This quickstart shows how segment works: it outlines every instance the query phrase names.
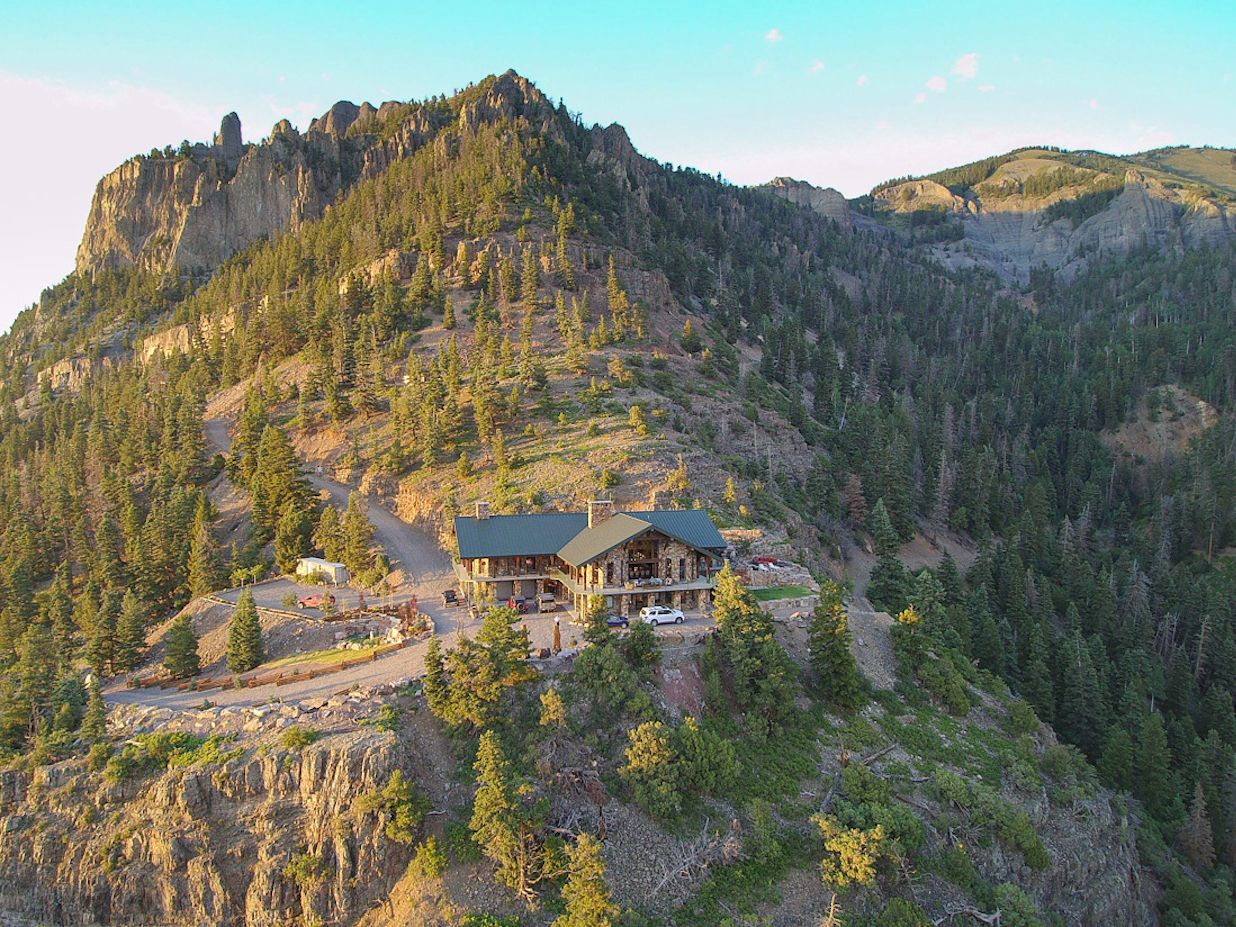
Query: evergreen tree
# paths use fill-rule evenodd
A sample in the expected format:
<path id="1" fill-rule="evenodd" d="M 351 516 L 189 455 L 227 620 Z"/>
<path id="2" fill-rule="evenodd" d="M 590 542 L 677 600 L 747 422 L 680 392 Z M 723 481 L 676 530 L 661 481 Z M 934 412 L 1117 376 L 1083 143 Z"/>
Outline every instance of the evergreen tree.
<path id="1" fill-rule="evenodd" d="M 843 590 L 834 582 L 824 582 L 821 588 L 819 603 L 815 609 L 809 632 L 809 656 L 811 665 L 826 696 L 834 705 L 846 709 L 856 708 L 862 701 L 863 685 L 851 647 L 851 635 L 848 628 L 848 618 L 843 605 Z"/>
<path id="2" fill-rule="evenodd" d="M 88 743 L 93 743 L 102 740 L 106 734 L 107 708 L 103 698 L 98 680 L 92 677 L 89 682 L 86 707 L 81 726 L 81 737 Z"/>
<path id="3" fill-rule="evenodd" d="M 522 784 L 512 769 L 495 732 L 487 730 L 482 734 L 474 766 L 477 786 L 474 798 L 470 826 L 475 842 L 495 866 L 498 879 L 524 900 L 534 898 L 534 887 L 546 873 L 543 869 L 543 851 L 535 832 L 535 818 L 523 805 L 521 798 Z"/>
<path id="4" fill-rule="evenodd" d="M 363 575 L 372 567 L 373 561 L 372 551 L 374 530 L 369 520 L 366 506 L 359 492 L 354 491 L 350 494 L 348 506 L 344 514 L 341 527 L 342 543 L 342 562 L 346 565 L 353 576 Z"/>
<path id="5" fill-rule="evenodd" d="M 195 525 L 191 542 L 188 565 L 188 582 L 190 595 L 195 598 L 209 594 L 219 588 L 223 584 L 222 570 L 208 526 L 204 520 L 199 520 Z"/>
<path id="6" fill-rule="evenodd" d="M 276 565 L 282 573 L 291 574 L 295 572 L 298 561 L 310 553 L 313 524 L 310 512 L 290 499 L 285 505 L 277 525 L 274 540 Z"/>
<path id="7" fill-rule="evenodd" d="M 198 639 L 190 618 L 183 613 L 174 620 L 165 637 L 165 655 L 163 663 L 164 668 L 171 677 L 181 679 L 196 675 L 200 667 L 198 648 Z"/>
<path id="8" fill-rule="evenodd" d="M 264 658 L 264 647 L 261 627 L 252 591 L 246 588 L 241 593 L 228 630 L 227 651 L 227 663 L 230 670 L 235 673 L 243 673 L 261 664 Z"/>
<path id="9" fill-rule="evenodd" d="M 1196 870 L 1204 871 L 1209 870 L 1215 864 L 1215 847 L 1202 783 L 1198 781 L 1195 786 L 1191 811 L 1188 819 L 1177 838 L 1182 851 Z"/>
<path id="10" fill-rule="evenodd" d="M 600 843 L 589 834 L 583 833 L 568 851 L 569 863 L 567 882 L 561 891 L 566 912 L 554 920 L 553 927 L 615 927 L 622 912 L 611 900 L 609 889 L 605 880 L 605 866 Z"/>
<path id="11" fill-rule="evenodd" d="M 145 611 L 140 600 L 133 590 L 129 590 L 123 598 L 117 625 L 113 660 L 117 670 L 123 672 L 136 669 L 145 653 L 146 645 L 146 618 Z"/>

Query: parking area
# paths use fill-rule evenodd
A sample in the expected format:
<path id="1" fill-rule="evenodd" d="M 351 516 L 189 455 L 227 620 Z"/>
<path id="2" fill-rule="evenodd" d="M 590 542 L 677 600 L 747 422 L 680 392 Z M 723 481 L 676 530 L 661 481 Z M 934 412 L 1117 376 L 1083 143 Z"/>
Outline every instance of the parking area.
<path id="1" fill-rule="evenodd" d="M 530 640 L 534 650 L 552 647 L 555 620 L 560 621 L 562 645 L 564 649 L 572 649 L 581 645 L 583 641 L 583 625 L 573 611 L 563 610 L 555 613 L 529 614 L 523 616 L 522 624 L 528 628 Z M 688 637 L 704 633 L 716 627 L 711 615 L 698 611 L 684 611 L 684 621 L 680 624 L 660 624 L 653 629 L 661 636 L 671 638 L 680 634 Z M 454 629 L 449 625 L 452 617 L 447 614 L 442 618 L 449 623 L 446 628 L 439 627 L 440 634 Z M 626 633 L 622 627 L 615 627 L 614 631 L 619 634 Z M 462 618 L 467 618 L 466 611 Z"/>
<path id="2" fill-rule="evenodd" d="M 253 592 L 255 603 L 261 608 L 301 611 L 307 617 L 323 617 L 321 607 L 298 608 L 297 602 L 302 598 L 327 594 L 334 596 L 336 611 L 346 611 L 359 607 L 363 603 L 370 607 L 401 604 L 413 598 L 411 591 L 401 590 L 388 596 L 365 595 L 362 591 L 347 587 L 326 586 L 300 582 L 284 577 L 245 587 Z M 235 588 L 218 593 L 216 597 L 233 604 L 237 602 L 242 590 Z"/>

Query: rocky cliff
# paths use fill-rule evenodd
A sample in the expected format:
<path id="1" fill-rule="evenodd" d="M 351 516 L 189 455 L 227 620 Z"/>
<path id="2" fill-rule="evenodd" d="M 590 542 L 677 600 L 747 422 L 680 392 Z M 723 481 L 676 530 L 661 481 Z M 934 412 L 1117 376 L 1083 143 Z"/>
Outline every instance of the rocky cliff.
<path id="1" fill-rule="evenodd" d="M 263 927 L 292 923 L 349 923 L 386 895 L 408 860 L 409 848 L 386 837 L 383 814 L 357 814 L 357 796 L 385 787 L 396 768 L 415 781 L 416 762 L 391 734 L 359 731 L 330 736 L 296 751 L 269 737 L 265 744 L 223 744 L 221 757 L 153 775 L 113 782 L 80 759 L 0 775 L 0 908 L 15 924 L 68 925 L 95 923 L 199 924 Z"/>
<path id="2" fill-rule="evenodd" d="M 285 121 L 277 124 L 268 139 L 257 145 L 243 145 L 239 120 L 234 113 L 225 117 L 214 144 L 184 147 L 179 151 L 132 158 L 103 178 L 96 189 L 76 262 L 77 272 L 87 274 L 98 269 L 136 266 L 149 270 L 211 270 L 254 240 L 319 215 L 344 187 L 348 160 L 346 147 L 333 133 L 312 129 L 302 136 Z"/>
<path id="3" fill-rule="evenodd" d="M 798 205 L 804 206 L 838 223 L 841 228 L 848 229 L 852 228 L 852 217 L 848 202 L 842 193 L 832 188 L 820 188 L 806 182 L 787 177 L 778 177 L 760 186 Z"/>
<path id="4" fill-rule="evenodd" d="M 958 224 L 960 233 L 929 242 L 928 251 L 943 264 L 954 269 L 977 266 L 992 270 L 1011 281 L 1026 283 L 1033 268 L 1046 267 L 1071 280 L 1096 255 L 1127 253 L 1141 247 L 1195 247 L 1217 244 L 1236 237 L 1236 208 L 1230 194 L 1104 156 L 1101 169 L 1082 168 L 1050 157 L 1009 156 L 990 176 L 975 184 L 945 183 L 930 177 L 890 183 L 872 193 L 876 214 L 887 217 L 908 216 L 929 212 Z"/>

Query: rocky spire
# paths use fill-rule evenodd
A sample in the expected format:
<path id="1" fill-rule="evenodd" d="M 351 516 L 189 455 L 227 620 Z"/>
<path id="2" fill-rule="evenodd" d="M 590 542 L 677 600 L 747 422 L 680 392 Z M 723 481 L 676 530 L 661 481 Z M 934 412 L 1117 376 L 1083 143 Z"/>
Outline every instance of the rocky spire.
<path id="1" fill-rule="evenodd" d="M 241 124 L 238 116 L 234 111 L 223 117 L 220 129 L 215 137 L 214 142 L 224 160 L 232 167 L 238 163 L 243 153 L 243 148 Z"/>

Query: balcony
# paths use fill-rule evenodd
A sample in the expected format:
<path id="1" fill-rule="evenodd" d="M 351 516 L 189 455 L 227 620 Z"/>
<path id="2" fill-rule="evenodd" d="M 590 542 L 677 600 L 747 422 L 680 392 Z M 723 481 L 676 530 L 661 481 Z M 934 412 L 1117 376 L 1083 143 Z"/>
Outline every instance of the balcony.
<path id="1" fill-rule="evenodd" d="M 627 595 L 667 593 L 705 590 L 714 588 L 714 577 L 702 576 L 694 580 L 652 580 L 634 581 L 624 584 L 611 584 L 593 585 L 575 582 L 563 571 L 557 571 L 550 576 L 576 594 L 615 596 Z"/>

